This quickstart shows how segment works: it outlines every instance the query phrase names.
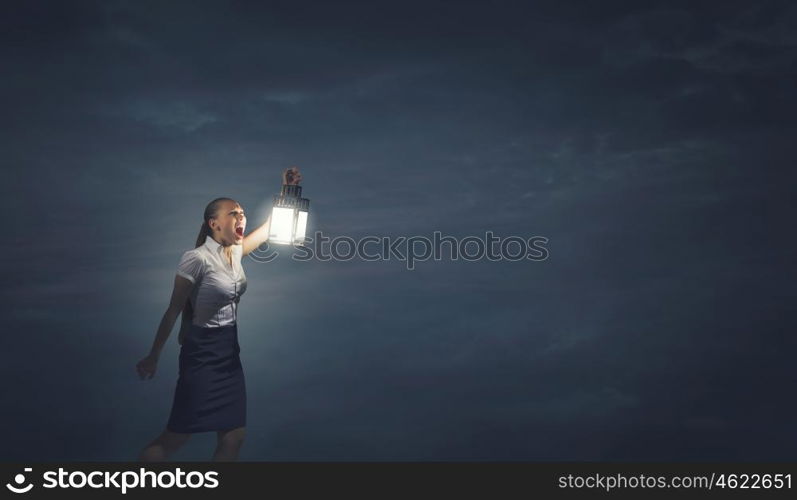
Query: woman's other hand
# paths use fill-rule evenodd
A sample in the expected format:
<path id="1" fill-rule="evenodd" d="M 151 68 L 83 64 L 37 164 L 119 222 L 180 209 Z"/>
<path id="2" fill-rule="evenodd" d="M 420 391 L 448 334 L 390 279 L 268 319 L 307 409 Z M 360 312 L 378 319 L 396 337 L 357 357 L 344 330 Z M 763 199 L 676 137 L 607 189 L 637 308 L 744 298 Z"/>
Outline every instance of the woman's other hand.
<path id="1" fill-rule="evenodd" d="M 298 185 L 302 179 L 302 176 L 298 168 L 294 166 L 287 169 L 283 172 L 283 184 L 288 185 Z"/>
<path id="2" fill-rule="evenodd" d="M 144 380 L 153 378 L 157 368 L 158 359 L 157 356 L 150 354 L 137 363 L 136 369 L 141 379 Z"/>

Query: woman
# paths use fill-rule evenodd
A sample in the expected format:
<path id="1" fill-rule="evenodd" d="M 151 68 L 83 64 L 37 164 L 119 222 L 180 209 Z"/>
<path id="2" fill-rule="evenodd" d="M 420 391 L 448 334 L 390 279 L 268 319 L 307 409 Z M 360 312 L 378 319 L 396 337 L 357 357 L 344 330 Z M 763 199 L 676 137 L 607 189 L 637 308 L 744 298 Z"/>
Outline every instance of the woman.
<path id="1" fill-rule="evenodd" d="M 184 444 L 194 432 L 217 431 L 218 443 L 212 460 L 235 460 L 244 438 L 246 418 L 246 396 L 244 376 L 240 360 L 237 330 L 237 310 L 240 297 L 246 290 L 246 278 L 241 263 L 241 258 L 268 240 L 271 216 L 258 228 L 245 237 L 246 217 L 239 203 L 229 198 L 216 198 L 207 205 L 195 248 L 184 253 L 180 260 L 169 305 L 161 320 L 150 353 L 135 366 L 141 379 L 151 379 L 155 373 L 160 353 L 178 316 L 182 313 L 182 323 L 178 339 L 181 346 L 179 362 L 179 376 L 169 419 L 165 430 L 143 449 L 139 457 L 142 461 L 164 461 Z M 301 175 L 295 166 L 283 172 L 283 184 L 299 184 Z"/>

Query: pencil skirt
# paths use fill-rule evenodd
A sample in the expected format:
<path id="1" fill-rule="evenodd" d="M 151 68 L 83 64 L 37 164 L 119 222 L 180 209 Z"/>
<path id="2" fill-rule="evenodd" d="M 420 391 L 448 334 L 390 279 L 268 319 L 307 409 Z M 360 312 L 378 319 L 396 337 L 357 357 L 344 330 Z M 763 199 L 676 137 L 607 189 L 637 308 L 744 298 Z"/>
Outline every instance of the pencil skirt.
<path id="1" fill-rule="evenodd" d="M 237 332 L 237 324 L 227 325 L 220 327 L 202 327 L 192 324 L 182 344 L 179 357 L 179 375 L 167 427 L 169 431 L 180 433 L 190 433 L 226 430 L 246 426 L 246 392 L 244 375 L 240 359 L 240 349 Z"/>

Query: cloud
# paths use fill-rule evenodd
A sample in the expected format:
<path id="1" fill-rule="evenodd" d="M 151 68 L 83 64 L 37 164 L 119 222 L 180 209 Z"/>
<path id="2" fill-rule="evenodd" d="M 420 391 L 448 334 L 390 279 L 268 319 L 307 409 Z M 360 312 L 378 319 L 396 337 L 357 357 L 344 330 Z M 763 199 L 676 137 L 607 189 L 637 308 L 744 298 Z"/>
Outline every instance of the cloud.
<path id="1" fill-rule="evenodd" d="M 791 27 L 797 15 L 797 9 L 789 5 L 780 5 L 778 9 L 761 4 L 747 5 L 742 8 L 713 11 L 714 17 L 709 18 L 707 12 L 686 10 L 656 9 L 627 16 L 615 25 L 620 34 L 615 43 L 607 47 L 604 56 L 608 62 L 625 66 L 649 60 L 677 60 L 687 62 L 695 68 L 705 72 L 732 75 L 745 74 L 772 75 L 789 70 L 797 59 L 797 40 Z"/>
<path id="2" fill-rule="evenodd" d="M 176 129 L 188 133 L 193 132 L 206 125 L 216 122 L 218 118 L 212 113 L 199 110 L 196 106 L 185 102 L 176 101 L 169 101 L 160 103 L 141 101 L 131 105 L 128 112 L 136 120 L 144 122 L 159 128 L 167 130 Z"/>

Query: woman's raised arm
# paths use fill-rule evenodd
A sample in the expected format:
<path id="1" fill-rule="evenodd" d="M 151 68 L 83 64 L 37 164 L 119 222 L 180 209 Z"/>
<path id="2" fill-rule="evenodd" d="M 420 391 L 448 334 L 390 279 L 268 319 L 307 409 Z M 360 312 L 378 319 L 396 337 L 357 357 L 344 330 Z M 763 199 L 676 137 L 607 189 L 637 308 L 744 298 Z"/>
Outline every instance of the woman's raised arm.
<path id="1" fill-rule="evenodd" d="M 270 230 L 271 214 L 269 214 L 265 222 L 259 227 L 244 237 L 242 244 L 242 252 L 244 256 L 254 250 L 260 245 L 268 240 Z"/>

